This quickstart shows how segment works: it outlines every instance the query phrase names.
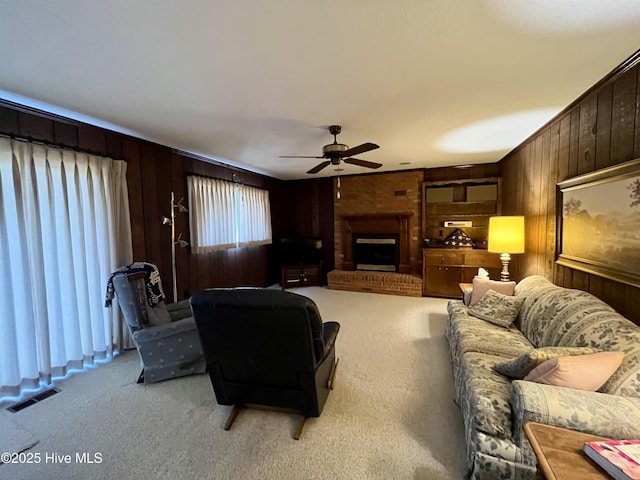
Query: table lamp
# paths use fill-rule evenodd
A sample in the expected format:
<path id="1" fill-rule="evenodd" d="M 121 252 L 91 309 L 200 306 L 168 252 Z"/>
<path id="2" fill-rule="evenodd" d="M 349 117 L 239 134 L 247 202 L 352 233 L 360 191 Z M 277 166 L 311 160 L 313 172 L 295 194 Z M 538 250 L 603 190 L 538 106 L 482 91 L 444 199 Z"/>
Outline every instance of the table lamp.
<path id="1" fill-rule="evenodd" d="M 502 263 L 502 270 L 500 276 L 501 281 L 509 282 L 509 274 L 508 267 L 511 254 L 515 254 L 524 253 L 525 242 L 524 237 L 524 216 L 494 216 L 489 218 L 489 227 L 488 252 L 500 253 L 500 259 Z"/>

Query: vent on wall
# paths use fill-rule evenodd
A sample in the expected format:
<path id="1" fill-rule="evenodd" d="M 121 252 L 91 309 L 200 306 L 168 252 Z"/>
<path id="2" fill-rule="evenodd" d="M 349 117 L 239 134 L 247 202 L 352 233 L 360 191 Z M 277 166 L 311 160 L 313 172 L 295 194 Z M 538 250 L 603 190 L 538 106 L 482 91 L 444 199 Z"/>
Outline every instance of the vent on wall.
<path id="1" fill-rule="evenodd" d="M 59 392 L 59 388 L 50 388 L 17 403 L 7 408 L 8 411 L 15 413 L 43 400 L 52 396 Z"/>
<path id="2" fill-rule="evenodd" d="M 444 224 L 445 227 L 455 227 L 459 228 L 464 227 L 472 227 L 472 221 L 445 221 Z"/>

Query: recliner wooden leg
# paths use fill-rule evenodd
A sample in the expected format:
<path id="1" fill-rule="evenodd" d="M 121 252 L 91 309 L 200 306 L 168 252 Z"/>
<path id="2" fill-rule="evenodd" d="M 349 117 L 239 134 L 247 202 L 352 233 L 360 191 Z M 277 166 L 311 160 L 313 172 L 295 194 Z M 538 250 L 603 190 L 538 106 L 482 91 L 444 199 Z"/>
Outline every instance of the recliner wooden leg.
<path id="1" fill-rule="evenodd" d="M 224 430 L 228 431 L 229 430 L 241 411 L 242 411 L 243 407 L 239 405 L 234 405 L 234 406 L 229 416 L 225 425 Z"/>
<path id="2" fill-rule="evenodd" d="M 297 440 L 299 440 L 300 437 L 306 420 L 306 418 L 304 415 L 300 416 L 298 424 L 295 432 L 293 438 Z"/>
<path id="3" fill-rule="evenodd" d="M 330 373 L 328 384 L 328 389 L 333 390 L 334 383 L 338 364 L 339 362 L 339 358 L 337 358 L 332 368 L 331 375 Z"/>
<path id="4" fill-rule="evenodd" d="M 136 382 L 138 384 L 144 383 L 144 368 L 139 375 L 139 376 Z"/>

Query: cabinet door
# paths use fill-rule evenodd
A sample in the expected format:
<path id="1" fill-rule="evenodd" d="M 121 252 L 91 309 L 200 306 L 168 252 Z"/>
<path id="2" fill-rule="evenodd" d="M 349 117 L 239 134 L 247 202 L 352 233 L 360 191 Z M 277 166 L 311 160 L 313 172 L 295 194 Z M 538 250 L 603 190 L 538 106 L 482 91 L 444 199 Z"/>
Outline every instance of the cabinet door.
<path id="1" fill-rule="evenodd" d="M 425 266 L 423 270 L 423 294 L 426 296 L 437 296 L 453 298 L 460 298 L 462 293 L 459 287 L 461 280 L 461 274 L 463 269 L 461 267 L 441 266 Z"/>
<path id="2" fill-rule="evenodd" d="M 304 268 L 302 274 L 302 282 L 307 285 L 321 285 L 321 267 L 317 266 L 309 266 Z"/>

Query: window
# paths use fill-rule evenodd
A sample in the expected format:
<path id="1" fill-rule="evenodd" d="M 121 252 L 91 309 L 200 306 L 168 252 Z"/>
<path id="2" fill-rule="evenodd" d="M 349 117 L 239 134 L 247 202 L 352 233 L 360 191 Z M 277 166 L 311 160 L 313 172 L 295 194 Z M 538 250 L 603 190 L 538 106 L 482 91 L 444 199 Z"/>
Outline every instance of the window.
<path id="1" fill-rule="evenodd" d="M 104 308 L 104 286 L 109 274 L 119 266 L 131 262 L 131 236 L 126 174 L 126 162 L 22 141 L 0 138 L 0 333 L 0 396 L 19 396 L 24 389 L 38 389 L 42 383 L 49 384 L 53 378 L 66 375 L 71 369 L 79 369 L 96 361 L 109 358 L 122 346 L 122 329 L 117 310 Z"/>
<path id="2" fill-rule="evenodd" d="M 188 184 L 191 244 L 193 253 L 203 253 L 215 250 L 246 246 L 261 245 L 272 243 L 270 207 L 268 191 L 256 188 L 215 179 L 195 176 L 189 176 L 187 180 Z"/>

